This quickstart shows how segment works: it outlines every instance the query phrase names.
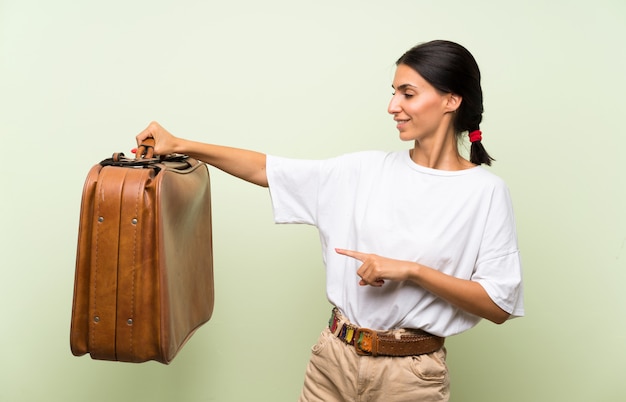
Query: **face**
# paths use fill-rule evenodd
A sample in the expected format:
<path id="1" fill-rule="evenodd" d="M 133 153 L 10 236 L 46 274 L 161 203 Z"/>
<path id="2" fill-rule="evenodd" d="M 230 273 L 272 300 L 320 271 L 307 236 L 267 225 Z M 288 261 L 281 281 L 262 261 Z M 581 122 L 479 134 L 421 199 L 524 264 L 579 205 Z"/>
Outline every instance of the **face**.
<path id="1" fill-rule="evenodd" d="M 421 141 L 440 133 L 447 134 L 452 125 L 452 120 L 449 114 L 458 108 L 456 95 L 450 94 L 443 94 L 438 91 L 419 74 L 409 66 L 402 64 L 397 66 L 393 84 L 394 92 L 387 111 L 394 116 L 402 141 L 417 140 Z"/>

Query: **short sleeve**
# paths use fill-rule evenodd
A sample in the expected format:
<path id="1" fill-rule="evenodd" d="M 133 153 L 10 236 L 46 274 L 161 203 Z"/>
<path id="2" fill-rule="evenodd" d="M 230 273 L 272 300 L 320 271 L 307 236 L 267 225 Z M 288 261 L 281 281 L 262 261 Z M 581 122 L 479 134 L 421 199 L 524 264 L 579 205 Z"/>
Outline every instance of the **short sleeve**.
<path id="1" fill-rule="evenodd" d="M 268 155 L 266 163 L 268 182 L 274 215 L 275 223 L 301 223 L 315 225 L 317 214 L 321 161 L 290 159 Z"/>
<path id="2" fill-rule="evenodd" d="M 488 215 L 472 280 L 480 283 L 495 303 L 513 317 L 524 316 L 521 256 L 518 247 L 515 221 L 511 199 L 507 187 L 501 182 L 495 188 L 492 195 Z"/>
<path id="3" fill-rule="evenodd" d="M 520 317 L 524 315 L 523 296 L 523 292 L 520 255 L 519 250 L 512 253 L 480 263 L 472 279 L 481 284 L 492 300 L 502 309 L 513 317 Z"/>

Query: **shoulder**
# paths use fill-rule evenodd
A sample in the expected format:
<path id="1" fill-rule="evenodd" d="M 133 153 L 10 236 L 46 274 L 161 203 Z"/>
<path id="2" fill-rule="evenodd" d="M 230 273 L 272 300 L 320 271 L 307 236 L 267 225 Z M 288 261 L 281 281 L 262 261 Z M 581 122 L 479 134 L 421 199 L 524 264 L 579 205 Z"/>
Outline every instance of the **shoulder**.
<path id="1" fill-rule="evenodd" d="M 385 160 L 388 156 L 393 154 L 392 152 L 388 152 L 377 150 L 367 150 L 365 151 L 361 151 L 343 154 L 331 159 L 332 160 L 350 162 L 357 162 L 364 161 L 368 162 L 380 160 L 380 161 Z"/>
<path id="2" fill-rule="evenodd" d="M 402 163 L 404 153 L 408 154 L 408 151 L 397 151 L 391 152 L 376 150 L 368 150 L 342 154 L 337 156 L 326 159 L 298 159 L 283 157 L 272 155 L 267 155 L 266 166 L 268 172 L 282 172 L 289 175 L 299 171 L 307 171 L 314 174 L 314 172 L 323 176 L 346 175 L 362 175 L 374 171 L 387 170 L 390 164 Z"/>
<path id="3" fill-rule="evenodd" d="M 347 153 L 325 159 L 318 159 L 292 158 L 268 154 L 266 159 L 274 161 L 292 161 L 296 163 L 299 161 L 304 162 L 308 162 L 315 161 L 319 163 L 338 161 L 338 162 L 347 161 L 370 160 L 383 159 L 389 155 L 394 154 L 398 152 L 388 152 L 376 150 L 369 150 L 367 151 L 360 151 L 349 153 Z"/>
<path id="4" fill-rule="evenodd" d="M 362 151 L 344 154 L 331 159 L 327 160 L 324 167 L 329 171 L 344 172 L 351 172 L 354 174 L 369 176 L 378 172 L 394 169 L 392 166 L 397 166 L 402 163 L 401 152 L 391 152 L 376 150 L 371 150 L 367 151 Z"/>
<path id="5" fill-rule="evenodd" d="M 481 166 L 476 167 L 471 169 L 471 174 L 467 176 L 476 183 L 495 188 L 507 188 L 507 184 L 505 182 L 501 177 Z"/>
<path id="6" fill-rule="evenodd" d="M 475 181 L 471 184 L 475 191 L 482 193 L 481 197 L 491 211 L 489 215 L 497 216 L 504 221 L 507 216 L 513 217 L 513 203 L 509 188 L 503 179 L 499 176 L 479 166 L 477 174 L 473 175 Z"/>
<path id="7" fill-rule="evenodd" d="M 337 156 L 325 159 L 297 159 L 268 155 L 267 160 L 268 166 L 282 165 L 295 166 L 316 166 L 323 170 L 330 170 L 346 168 L 359 168 L 374 165 L 378 165 L 382 163 L 395 153 L 389 152 L 373 150 L 341 154 Z"/>

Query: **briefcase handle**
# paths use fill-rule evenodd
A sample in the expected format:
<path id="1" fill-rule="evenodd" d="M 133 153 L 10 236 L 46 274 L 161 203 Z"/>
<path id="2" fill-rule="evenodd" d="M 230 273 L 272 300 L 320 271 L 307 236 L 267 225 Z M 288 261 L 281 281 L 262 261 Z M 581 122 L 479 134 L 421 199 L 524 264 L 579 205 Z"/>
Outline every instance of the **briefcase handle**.
<path id="1" fill-rule="evenodd" d="M 111 159 L 105 161 L 109 162 L 113 162 L 114 164 L 137 165 L 152 164 L 167 158 L 163 157 L 157 158 L 154 153 L 154 148 L 155 142 L 154 138 L 147 138 L 135 149 L 133 151 L 135 154 L 135 160 L 136 161 L 132 162 L 126 158 L 124 152 L 117 152 L 113 154 Z"/>
<path id="2" fill-rule="evenodd" d="M 121 152 L 114 153 L 111 158 L 105 159 L 99 163 L 103 166 L 139 167 L 159 166 L 158 165 L 163 162 L 174 163 L 177 169 L 183 169 L 191 167 L 193 165 L 189 161 L 189 156 L 178 154 L 163 155 L 159 156 L 154 154 L 154 148 L 155 142 L 154 138 L 147 138 L 138 146 L 135 152 L 135 158 L 128 158 Z"/>
<path id="3" fill-rule="evenodd" d="M 154 138 L 146 138 L 138 147 L 135 154 L 135 159 L 150 159 L 155 157 L 154 150 L 155 142 Z"/>

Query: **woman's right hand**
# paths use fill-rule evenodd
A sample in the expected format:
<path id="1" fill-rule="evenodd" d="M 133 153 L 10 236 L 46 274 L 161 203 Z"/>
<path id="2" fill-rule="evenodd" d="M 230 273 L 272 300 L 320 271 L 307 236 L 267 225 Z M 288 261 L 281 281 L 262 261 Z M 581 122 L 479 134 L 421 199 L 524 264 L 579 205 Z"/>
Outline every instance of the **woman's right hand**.
<path id="1" fill-rule="evenodd" d="M 263 187 L 268 187 L 268 181 L 266 171 L 266 154 L 248 150 L 228 147 L 210 144 L 178 138 L 173 135 L 156 122 L 151 122 L 136 138 L 138 146 L 147 138 L 154 138 L 155 143 L 154 150 L 155 155 L 183 154 L 204 162 L 234 176 Z"/>
<path id="2" fill-rule="evenodd" d="M 152 137 L 155 141 L 154 152 L 157 155 L 166 155 L 179 152 L 177 148 L 181 140 L 173 135 L 165 129 L 158 123 L 153 121 L 141 133 L 136 136 L 136 140 L 138 147 L 145 140 Z"/>

